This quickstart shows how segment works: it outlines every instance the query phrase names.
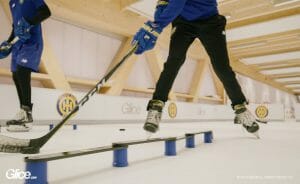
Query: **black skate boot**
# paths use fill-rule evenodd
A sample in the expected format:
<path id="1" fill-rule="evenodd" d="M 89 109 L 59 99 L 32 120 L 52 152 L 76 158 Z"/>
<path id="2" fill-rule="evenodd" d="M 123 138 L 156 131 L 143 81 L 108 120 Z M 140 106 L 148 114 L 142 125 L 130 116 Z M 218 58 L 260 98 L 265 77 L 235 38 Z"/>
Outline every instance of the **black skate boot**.
<path id="1" fill-rule="evenodd" d="M 146 121 L 144 125 L 144 130 L 149 131 L 147 132 L 156 133 L 159 128 L 159 122 L 161 121 L 162 111 L 164 106 L 164 102 L 159 100 L 150 100 L 148 104 L 147 109 L 148 113 Z"/>
<path id="2" fill-rule="evenodd" d="M 259 137 L 259 132 L 258 134 L 259 127 L 258 123 L 257 123 L 255 118 L 250 111 L 246 108 L 245 104 L 237 104 L 239 105 L 235 105 L 234 108 L 236 116 L 235 115 L 234 122 L 236 124 L 242 124 L 245 129 L 250 133 L 251 133 L 257 137 L 258 139 Z"/>
<path id="3" fill-rule="evenodd" d="M 27 132 L 31 130 L 33 122 L 32 113 L 32 107 L 26 106 L 21 106 L 21 108 L 19 112 L 18 112 L 13 120 L 7 121 L 7 131 L 14 132 Z"/>

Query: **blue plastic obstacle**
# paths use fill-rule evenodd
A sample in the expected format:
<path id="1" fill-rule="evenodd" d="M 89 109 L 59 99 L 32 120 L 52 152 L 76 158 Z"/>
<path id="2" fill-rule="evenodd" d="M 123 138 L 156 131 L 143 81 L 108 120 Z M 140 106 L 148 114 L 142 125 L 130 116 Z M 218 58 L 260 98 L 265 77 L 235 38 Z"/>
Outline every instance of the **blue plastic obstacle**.
<path id="1" fill-rule="evenodd" d="M 77 124 L 73 124 L 72 126 L 73 130 L 77 130 L 78 128 Z M 49 131 L 50 131 L 54 128 L 54 124 L 49 124 Z"/>
<path id="2" fill-rule="evenodd" d="M 55 160 L 65 159 L 80 156 L 93 154 L 110 151 L 113 151 L 113 167 L 126 167 L 129 165 L 128 160 L 128 150 L 129 146 L 134 145 L 149 143 L 158 142 L 165 142 L 165 156 L 177 156 L 176 147 L 176 141 L 185 139 L 185 143 L 186 148 L 195 148 L 195 136 L 200 134 L 204 134 L 204 143 L 212 143 L 213 139 L 213 131 L 201 131 L 203 132 L 190 133 L 183 135 L 185 136 L 177 137 L 157 138 L 142 140 L 137 140 L 122 142 L 114 143 L 110 146 L 106 146 L 88 149 L 84 149 L 80 150 L 64 152 L 44 155 L 39 155 L 35 156 L 25 157 L 26 167 L 26 171 L 29 171 L 34 178 L 32 178 L 25 180 L 26 184 L 48 184 L 47 173 L 47 162 Z"/>

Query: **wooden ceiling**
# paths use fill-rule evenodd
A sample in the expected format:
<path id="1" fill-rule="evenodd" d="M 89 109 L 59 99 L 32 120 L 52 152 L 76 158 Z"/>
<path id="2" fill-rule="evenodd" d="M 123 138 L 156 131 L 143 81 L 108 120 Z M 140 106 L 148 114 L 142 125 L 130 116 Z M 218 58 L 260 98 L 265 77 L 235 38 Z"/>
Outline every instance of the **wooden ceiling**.
<path id="1" fill-rule="evenodd" d="M 286 82 L 280 82 L 279 78 L 300 77 L 300 71 L 267 75 L 262 74 L 261 71 L 288 68 L 299 67 L 300 63 L 300 57 L 295 59 L 288 59 L 284 60 L 258 64 L 246 64 L 241 61 L 246 58 L 300 51 L 300 29 L 295 29 L 283 32 L 271 34 L 244 39 L 232 41 L 228 43 L 232 66 L 235 71 L 251 78 L 273 86 L 274 87 L 285 91 L 291 94 L 300 95 L 299 87 L 286 86 Z M 97 32 L 106 33 L 119 36 L 126 38 L 130 37 L 136 32 L 146 19 L 146 18 L 139 15 L 126 9 L 126 8 L 139 0 L 74 0 L 70 1 L 64 0 L 46 0 L 52 11 L 53 18 Z M 274 6 L 274 0 L 219 0 L 219 8 L 221 13 L 229 17 L 227 29 L 237 28 L 243 26 L 277 19 L 300 14 L 300 1 L 280 6 Z M 202 47 L 198 40 L 195 42 L 189 51 L 189 56 L 197 60 L 201 60 L 204 56 Z M 168 48 L 170 29 L 166 29 L 159 40 L 159 45 L 164 48 Z M 294 84 L 300 84 L 299 78 L 291 82 Z M 3 0 L 0 1 L 3 5 Z"/>
<path id="2" fill-rule="evenodd" d="M 90 29 L 94 31 L 107 32 L 128 37 L 133 35 L 146 19 L 137 14 L 127 10 L 125 8 L 138 0 L 74 0 L 70 1 L 62 0 L 47 0 L 53 12 L 55 18 Z M 235 71 L 252 78 L 268 84 L 292 94 L 298 94 L 292 87 L 286 87 L 285 83 L 281 83 L 275 80 L 279 74 L 273 75 L 264 75 L 259 71 L 282 68 L 291 68 L 300 65 L 300 58 L 290 61 L 280 61 L 283 62 L 289 62 L 289 64 L 275 65 L 272 63 L 265 64 L 264 67 L 255 65 L 247 65 L 239 61 L 244 58 L 284 53 L 295 51 L 300 51 L 300 29 L 288 31 L 229 42 L 228 44 L 231 55 L 232 65 Z M 227 29 L 230 29 L 289 16 L 300 14 L 300 2 L 297 2 L 275 7 L 272 0 L 224 0 L 219 2 L 219 8 L 221 13 L 229 17 L 228 22 Z M 199 42 L 195 42 L 188 54 L 195 59 L 201 59 L 204 55 L 199 53 L 200 46 Z M 168 48 L 169 30 L 166 30 L 160 39 L 160 45 L 165 48 Z M 300 71 L 295 73 L 291 73 L 291 76 L 300 74 Z M 300 79 L 293 83 L 300 83 Z"/>

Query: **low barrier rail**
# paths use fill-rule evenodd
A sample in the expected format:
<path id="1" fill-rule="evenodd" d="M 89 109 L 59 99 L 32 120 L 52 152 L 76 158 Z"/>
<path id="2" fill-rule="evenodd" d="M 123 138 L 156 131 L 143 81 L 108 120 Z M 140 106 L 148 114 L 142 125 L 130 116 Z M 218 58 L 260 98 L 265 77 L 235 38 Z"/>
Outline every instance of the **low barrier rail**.
<path id="1" fill-rule="evenodd" d="M 186 145 L 185 143 L 186 148 L 195 148 L 195 136 L 200 134 L 204 134 L 204 143 L 212 143 L 213 137 L 213 131 L 200 131 L 202 132 L 188 133 L 183 136 L 177 137 L 156 138 L 141 140 L 136 140 L 120 142 L 114 143 L 109 146 L 98 147 L 94 148 L 71 151 L 49 154 L 42 155 L 38 155 L 25 157 L 26 167 L 26 171 L 30 172 L 32 176 L 36 176 L 34 179 L 30 178 L 24 181 L 27 184 L 48 184 L 48 173 L 47 162 L 51 161 L 64 159 L 81 156 L 95 154 L 104 152 L 113 151 L 113 161 L 112 165 L 115 167 L 128 167 L 128 147 L 132 145 L 144 144 L 148 143 L 159 142 L 165 142 L 165 156 L 176 156 L 176 141 L 181 140 L 186 140 Z"/>

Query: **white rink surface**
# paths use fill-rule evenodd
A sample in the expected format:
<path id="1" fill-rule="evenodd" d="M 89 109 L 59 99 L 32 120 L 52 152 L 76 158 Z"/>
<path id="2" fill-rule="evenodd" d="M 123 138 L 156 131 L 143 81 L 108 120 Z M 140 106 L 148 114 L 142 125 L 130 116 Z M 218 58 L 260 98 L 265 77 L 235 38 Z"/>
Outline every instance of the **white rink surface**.
<path id="1" fill-rule="evenodd" d="M 242 130 L 240 126 L 234 125 L 230 122 L 216 122 L 202 123 L 162 124 L 160 132 L 154 137 L 183 135 L 185 133 L 204 130 L 214 130 L 214 144 L 203 144 L 203 136 L 196 136 L 197 147 L 193 149 L 184 149 L 184 141 L 178 141 L 177 146 L 178 155 L 174 157 L 164 157 L 164 142 L 130 146 L 128 151 L 129 159 L 129 167 L 123 168 L 112 168 L 112 152 L 108 152 L 62 160 L 48 162 L 48 180 L 50 184 L 199 184 L 203 183 L 208 184 L 300 184 L 300 123 L 284 123 L 276 122 L 261 126 L 261 139 L 257 140 Z M 73 131 L 71 126 L 66 126 L 54 136 L 52 140 L 41 149 L 41 154 L 50 153 L 109 145 L 113 142 L 140 139 L 145 139 L 146 135 L 142 129 L 142 124 L 114 124 L 110 125 L 79 125 L 77 131 Z M 0 184 L 14 184 L 23 183 L 23 181 L 7 180 L 5 174 L 8 169 L 20 169 L 24 170 L 25 166 L 23 159 L 25 155 L 0 153 Z M 13 134 L 5 132 L 3 127 L 1 134 L 19 137 L 37 137 L 46 133 L 49 127 L 43 126 L 33 128 L 33 132 L 25 134 Z M 120 132 L 118 128 L 126 128 L 126 132 Z"/>

